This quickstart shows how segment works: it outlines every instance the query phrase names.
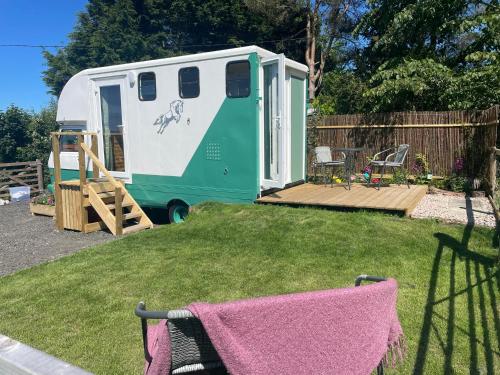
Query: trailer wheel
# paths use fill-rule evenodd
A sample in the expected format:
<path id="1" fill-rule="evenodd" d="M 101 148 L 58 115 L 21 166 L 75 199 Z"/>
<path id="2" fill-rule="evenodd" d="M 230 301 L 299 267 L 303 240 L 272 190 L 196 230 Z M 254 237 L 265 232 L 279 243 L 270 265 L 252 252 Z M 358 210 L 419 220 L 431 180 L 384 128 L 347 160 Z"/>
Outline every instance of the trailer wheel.
<path id="1" fill-rule="evenodd" d="M 188 206 L 185 203 L 177 201 L 178 202 L 173 202 L 169 207 L 168 211 L 169 219 L 170 223 L 175 223 L 175 224 L 184 222 L 185 218 L 188 216 L 189 210 Z"/>

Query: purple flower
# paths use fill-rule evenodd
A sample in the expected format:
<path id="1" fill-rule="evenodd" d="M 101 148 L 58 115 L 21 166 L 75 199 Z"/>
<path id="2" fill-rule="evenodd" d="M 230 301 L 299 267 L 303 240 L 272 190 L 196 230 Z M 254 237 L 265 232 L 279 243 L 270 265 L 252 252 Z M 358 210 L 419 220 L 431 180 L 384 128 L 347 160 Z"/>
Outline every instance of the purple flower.
<path id="1" fill-rule="evenodd" d="M 455 160 L 454 169 L 457 173 L 463 170 L 464 166 L 464 161 L 462 157 L 460 157 Z"/>
<path id="2" fill-rule="evenodd" d="M 421 164 L 417 163 L 413 163 L 412 168 L 413 173 L 419 175 L 423 173 L 423 166 Z"/>

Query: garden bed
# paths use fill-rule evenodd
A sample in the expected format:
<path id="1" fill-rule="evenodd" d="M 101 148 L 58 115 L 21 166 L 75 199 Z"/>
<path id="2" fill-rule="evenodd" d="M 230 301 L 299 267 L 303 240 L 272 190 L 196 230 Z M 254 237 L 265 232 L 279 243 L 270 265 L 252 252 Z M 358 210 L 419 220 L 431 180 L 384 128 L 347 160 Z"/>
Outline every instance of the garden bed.
<path id="1" fill-rule="evenodd" d="M 55 216 L 55 205 L 48 205 L 42 204 L 30 203 L 30 212 L 35 215 L 50 216 L 52 217 Z"/>

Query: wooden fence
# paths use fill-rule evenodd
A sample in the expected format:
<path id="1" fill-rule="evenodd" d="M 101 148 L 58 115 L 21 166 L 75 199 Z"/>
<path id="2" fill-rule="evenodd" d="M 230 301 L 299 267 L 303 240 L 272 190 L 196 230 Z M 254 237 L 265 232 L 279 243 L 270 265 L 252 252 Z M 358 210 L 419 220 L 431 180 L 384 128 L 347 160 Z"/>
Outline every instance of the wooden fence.
<path id="1" fill-rule="evenodd" d="M 406 166 L 411 174 L 416 154 L 422 154 L 426 156 L 431 172 L 435 175 L 447 176 L 452 173 L 456 159 L 461 156 L 464 160 L 464 167 L 468 175 L 476 177 L 484 177 L 487 173 L 490 149 L 497 144 L 497 127 L 499 123 L 499 106 L 495 106 L 486 110 L 434 112 L 402 112 L 371 114 L 337 115 L 318 118 L 310 117 L 308 130 L 309 148 L 309 166 L 312 159 L 312 150 L 315 146 L 346 147 L 363 147 L 364 151 L 359 155 L 356 161 L 356 170 L 360 172 L 367 163 L 367 158 L 382 150 L 402 144 L 410 144 L 410 151 L 406 162 Z"/>
<path id="2" fill-rule="evenodd" d="M 42 162 L 38 159 L 35 161 L 8 163 L 0 163 L 0 199 L 10 199 L 9 188 L 21 186 L 30 186 L 31 194 L 35 194 L 43 191 L 43 171 Z"/>

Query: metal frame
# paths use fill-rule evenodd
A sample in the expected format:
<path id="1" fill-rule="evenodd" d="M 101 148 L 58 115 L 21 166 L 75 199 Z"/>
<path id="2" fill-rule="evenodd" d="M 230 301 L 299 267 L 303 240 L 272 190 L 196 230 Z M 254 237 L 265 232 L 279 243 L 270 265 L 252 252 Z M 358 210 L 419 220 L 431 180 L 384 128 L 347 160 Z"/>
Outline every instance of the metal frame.
<path id="1" fill-rule="evenodd" d="M 388 165 L 389 168 L 392 168 L 394 175 L 395 171 L 395 168 L 400 168 L 404 171 L 404 175 L 408 188 L 410 188 L 410 186 L 407 174 L 403 167 L 404 162 L 408 153 L 409 149 L 409 145 L 405 145 L 407 146 L 402 162 L 398 163 L 392 162 L 389 159 L 397 154 L 399 149 L 402 145 L 387 149 L 375 154 L 369 165 L 373 167 L 382 167 L 382 172 L 379 181 L 378 186 L 378 190 L 380 190 L 381 185 L 384 174 L 388 163 L 393 163 L 399 165 Z M 397 151 L 391 153 L 387 155 L 382 164 L 381 165 L 382 161 L 377 159 L 378 156 L 391 151 Z M 370 174 L 369 182 L 371 183 L 371 179 L 373 171 L 373 168 Z M 372 163 L 377 162 L 379 163 Z"/>
<path id="2" fill-rule="evenodd" d="M 336 167 L 344 167 L 345 172 L 345 164 L 347 160 L 345 152 L 339 151 L 343 158 L 339 159 L 333 159 L 332 154 L 337 151 L 331 149 L 329 146 L 318 146 L 314 148 L 314 159 L 312 164 L 314 176 L 314 183 L 316 183 L 317 177 L 317 167 L 321 168 L 321 172 L 323 175 L 323 181 L 326 187 L 327 183 L 327 179 L 326 172 L 327 168 L 331 168 L 331 173 L 330 177 L 331 187 L 333 187 L 333 174 Z M 318 159 L 317 148 L 328 147 L 330 154 L 330 161 L 324 161 L 320 162 Z"/>
<path id="3" fill-rule="evenodd" d="M 276 65 L 276 107 L 277 111 L 274 117 L 271 121 L 271 129 L 276 129 L 276 140 L 277 144 L 276 157 L 278 172 L 276 176 L 271 175 L 269 179 L 262 175 L 261 182 L 265 189 L 274 188 L 281 189 L 285 187 L 288 173 L 290 166 L 286 156 L 288 147 L 287 142 L 287 134 L 289 130 L 288 119 L 288 115 L 285 108 L 285 96 L 287 93 L 285 85 L 286 77 L 285 57 L 283 53 L 274 56 L 262 59 L 260 63 L 262 78 L 262 89 L 263 95 L 267 95 L 264 85 L 265 83 L 265 67 L 268 66 Z M 264 128 L 264 99 L 260 108 L 262 125 L 261 132 Z M 265 139 L 262 139 L 263 143 L 261 144 L 262 150 L 261 155 L 264 154 Z M 262 165 L 264 167 L 265 160 L 264 158 Z M 271 149 L 274 146 L 270 144 Z"/>
<path id="4" fill-rule="evenodd" d="M 151 361 L 152 358 L 148 350 L 147 329 L 147 319 L 178 319 L 195 318 L 193 314 L 188 310 L 184 309 L 165 311 L 147 311 L 145 303 L 141 301 L 138 304 L 135 309 L 135 315 L 141 319 L 141 325 L 143 341 L 144 356 L 147 361 Z M 172 374 L 179 374 L 216 368 L 223 367 L 222 363 L 218 364 L 211 363 L 205 364 L 201 364 L 189 365 L 172 371 Z M 355 280 L 355 287 L 360 286 L 363 281 L 379 282 L 388 280 L 386 278 L 378 276 L 373 276 L 364 274 L 358 276 Z M 383 364 L 381 361 L 376 370 L 376 375 L 384 375 L 384 369 Z"/>

